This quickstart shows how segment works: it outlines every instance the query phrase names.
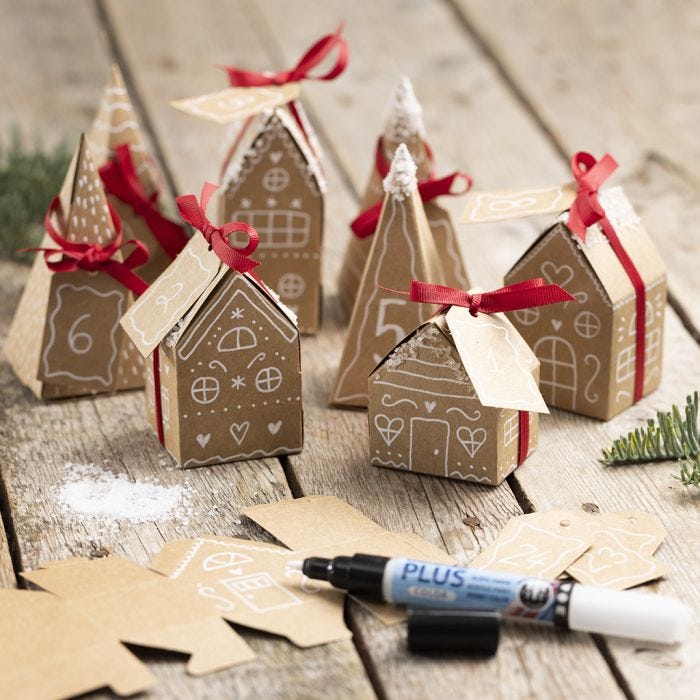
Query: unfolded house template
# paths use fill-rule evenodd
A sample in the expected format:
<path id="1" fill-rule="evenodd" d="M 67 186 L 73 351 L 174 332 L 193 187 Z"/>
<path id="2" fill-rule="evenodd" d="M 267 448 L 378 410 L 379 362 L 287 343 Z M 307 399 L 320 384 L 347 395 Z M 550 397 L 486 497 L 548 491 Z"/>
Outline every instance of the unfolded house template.
<path id="1" fill-rule="evenodd" d="M 120 327 L 119 321 L 133 299 L 133 293 L 105 272 L 78 270 L 67 272 L 54 272 L 48 268 L 43 254 L 38 252 L 5 342 L 5 354 L 19 379 L 40 398 L 53 399 L 142 387 L 144 361 Z M 50 217 L 53 225 L 69 244 L 107 246 L 117 237 L 117 220 L 113 219 L 88 141 L 82 136 L 61 191 L 59 211 Z M 41 247 L 56 248 L 56 243 L 46 234 Z"/>
<path id="2" fill-rule="evenodd" d="M 135 185 L 148 200 L 154 199 L 148 206 L 142 205 L 145 209 L 162 211 L 162 198 L 158 196 L 164 188 L 164 179 L 156 162 L 148 151 L 119 68 L 116 64 L 112 66 L 110 79 L 104 90 L 99 107 L 87 137 L 98 169 L 113 161 L 118 147 L 128 146 L 136 180 Z M 187 242 L 187 236 L 184 227 L 160 216 L 146 218 L 135 210 L 133 206 L 108 190 L 108 199 L 121 218 L 125 240 L 136 238 L 147 246 L 150 256 L 149 260 L 140 271 L 140 275 L 148 282 L 153 281 L 170 263 Z M 167 239 L 166 250 L 154 234 L 152 226 L 161 239 Z"/>
<path id="3" fill-rule="evenodd" d="M 633 403 L 636 371 L 636 297 L 633 285 L 607 239 L 594 225 L 589 228 L 585 240 L 574 234 L 564 221 L 560 221 L 542 234 L 505 276 L 508 284 L 535 276 L 541 276 L 566 288 L 578 301 L 561 305 L 518 311 L 510 315 L 511 320 L 534 350 L 541 364 L 540 384 L 543 395 L 549 405 L 602 419 L 609 419 Z M 661 380 L 666 282 L 665 268 L 654 245 L 621 188 L 617 187 L 601 191 L 600 201 L 623 246 L 639 273 L 645 290 L 645 337 L 643 391 L 644 396 L 659 386 Z"/>
<path id="4" fill-rule="evenodd" d="M 366 407 L 368 400 L 367 384 L 370 371 L 383 356 L 400 340 L 432 314 L 436 307 L 411 303 L 384 289 L 407 289 L 412 279 L 424 279 L 441 285 L 444 279 L 436 248 L 417 188 L 416 167 L 405 144 L 397 148 L 388 174 L 384 181 L 385 197 L 381 214 L 371 245 L 351 317 L 345 344 L 331 396 L 331 403 L 335 405 L 360 408 Z"/>
<path id="5" fill-rule="evenodd" d="M 539 413 L 548 411 L 538 388 L 539 363 L 527 344 L 503 314 L 472 316 L 467 308 L 453 306 L 433 317 L 401 340 L 373 371 L 369 380 L 369 408 L 370 460 L 373 465 L 494 485 L 501 483 L 518 465 L 520 456 L 528 455 L 536 446 Z"/>
<path id="6" fill-rule="evenodd" d="M 402 77 L 395 88 L 378 148 L 380 152 L 376 154 L 369 179 L 360 207 L 361 213 L 381 201 L 384 195 L 382 181 L 387 172 L 380 173 L 376 160 L 386 163 L 390 162 L 397 147 L 402 143 L 406 145 L 417 167 L 417 178 L 420 183 L 431 177 L 434 165 L 432 152 L 427 145 L 421 106 L 416 98 L 410 79 Z M 424 201 L 424 208 L 442 266 L 446 285 L 468 290 L 470 284 L 450 214 L 437 200 Z M 372 236 L 360 238 L 350 233 L 338 282 L 338 289 L 341 302 L 349 313 L 352 309 L 371 245 Z"/>
<path id="7" fill-rule="evenodd" d="M 144 357 L 150 357 L 157 349 L 159 370 L 156 377 L 148 361 L 146 394 L 150 421 L 157 433 L 161 427 L 165 447 L 183 467 L 295 453 L 301 451 L 303 435 L 299 333 L 292 315 L 259 280 L 247 273 L 240 273 L 223 263 L 200 234 L 196 234 L 176 259 L 123 318 L 122 325 Z M 156 397 L 155 379 L 160 387 Z"/>
<path id="8" fill-rule="evenodd" d="M 300 332 L 310 334 L 317 332 L 321 322 L 321 262 L 324 215 L 325 180 L 313 142 L 311 127 L 298 102 L 293 102 L 298 120 L 294 118 L 288 104 L 264 110 L 245 123 L 227 162 L 223 178 L 225 190 L 221 199 L 221 221 L 242 221 L 254 226 L 261 238 L 255 257 L 262 263 L 266 281 L 279 295 L 282 301 L 297 315 Z"/>

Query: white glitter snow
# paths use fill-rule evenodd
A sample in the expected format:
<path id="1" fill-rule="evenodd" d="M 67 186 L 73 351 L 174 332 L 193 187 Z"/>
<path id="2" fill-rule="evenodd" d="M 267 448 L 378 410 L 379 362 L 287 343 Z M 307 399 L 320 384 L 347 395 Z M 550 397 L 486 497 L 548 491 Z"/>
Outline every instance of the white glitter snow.
<path id="1" fill-rule="evenodd" d="M 417 180 L 416 175 L 417 167 L 410 154 L 406 145 L 402 143 L 397 148 L 392 161 L 389 172 L 383 182 L 384 191 L 388 194 L 390 194 L 396 199 L 401 200 L 409 196 L 417 187 Z"/>
<path id="2" fill-rule="evenodd" d="M 385 123 L 384 134 L 385 139 L 393 143 L 408 141 L 415 138 L 425 139 L 425 129 L 422 117 L 422 108 L 416 97 L 411 81 L 408 77 L 403 76 L 396 86 Z"/>

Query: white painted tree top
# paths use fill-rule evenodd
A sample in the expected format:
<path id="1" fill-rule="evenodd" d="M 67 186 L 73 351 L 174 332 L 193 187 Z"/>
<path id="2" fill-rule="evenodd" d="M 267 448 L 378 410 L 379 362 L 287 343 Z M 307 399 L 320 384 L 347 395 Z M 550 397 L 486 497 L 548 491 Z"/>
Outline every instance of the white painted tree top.
<path id="1" fill-rule="evenodd" d="M 402 76 L 396 85 L 385 122 L 384 133 L 385 139 L 395 142 L 404 142 L 416 138 L 423 139 L 425 135 L 425 129 L 422 117 L 422 108 L 416 96 L 410 79 L 406 76 Z"/>
<path id="2" fill-rule="evenodd" d="M 388 194 L 390 194 L 396 199 L 403 199 L 407 197 L 417 188 L 416 165 L 412 158 L 406 145 L 402 142 L 396 150 L 388 173 L 383 182 L 384 191 Z"/>

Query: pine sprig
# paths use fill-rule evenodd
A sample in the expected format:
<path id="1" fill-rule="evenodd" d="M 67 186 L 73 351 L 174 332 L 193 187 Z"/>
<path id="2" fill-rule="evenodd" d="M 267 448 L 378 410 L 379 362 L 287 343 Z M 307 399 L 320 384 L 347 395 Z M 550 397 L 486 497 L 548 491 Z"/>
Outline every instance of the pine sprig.
<path id="1" fill-rule="evenodd" d="M 602 462 L 609 466 L 693 457 L 697 457 L 700 452 L 700 427 L 698 423 L 698 411 L 699 395 L 697 391 L 687 397 L 684 414 L 675 404 L 669 412 L 658 412 L 655 420 L 648 420 L 646 429 L 638 428 L 615 440 L 610 448 L 602 450 Z"/>
<path id="2" fill-rule="evenodd" d="M 52 149 L 45 149 L 38 138 L 31 149 L 25 145 L 16 127 L 11 133 L 8 145 L 0 148 L 0 256 L 23 260 L 32 260 L 31 254 L 17 254 L 16 249 L 36 245 L 41 239 L 41 222 L 52 197 L 58 194 L 72 155 L 65 144 L 60 144 Z"/>
<path id="3" fill-rule="evenodd" d="M 692 486 L 696 487 L 700 487 L 700 454 L 696 454 L 695 456 L 688 455 L 680 461 L 680 474 L 674 478 L 679 479 L 684 486 L 688 487 Z"/>

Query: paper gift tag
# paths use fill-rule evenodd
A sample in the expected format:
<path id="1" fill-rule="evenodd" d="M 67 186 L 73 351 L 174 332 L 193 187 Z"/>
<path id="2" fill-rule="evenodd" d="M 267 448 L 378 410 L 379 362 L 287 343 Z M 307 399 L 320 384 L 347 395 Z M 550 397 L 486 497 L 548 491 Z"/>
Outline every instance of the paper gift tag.
<path id="1" fill-rule="evenodd" d="M 590 529 L 586 518 L 567 511 L 549 511 L 518 516 L 510 520 L 492 543 L 473 560 L 469 563 L 469 567 L 552 579 L 559 576 L 593 544 L 595 537 Z"/>
<path id="2" fill-rule="evenodd" d="M 288 83 L 281 86 L 249 87 L 233 87 L 214 93 L 175 101 L 170 104 L 177 109 L 195 116 L 207 119 L 220 124 L 227 124 L 247 118 L 263 111 L 289 102 L 297 98 L 300 92 L 299 83 Z"/>

